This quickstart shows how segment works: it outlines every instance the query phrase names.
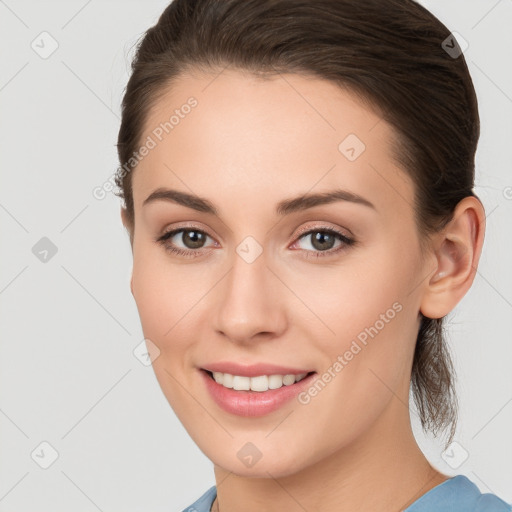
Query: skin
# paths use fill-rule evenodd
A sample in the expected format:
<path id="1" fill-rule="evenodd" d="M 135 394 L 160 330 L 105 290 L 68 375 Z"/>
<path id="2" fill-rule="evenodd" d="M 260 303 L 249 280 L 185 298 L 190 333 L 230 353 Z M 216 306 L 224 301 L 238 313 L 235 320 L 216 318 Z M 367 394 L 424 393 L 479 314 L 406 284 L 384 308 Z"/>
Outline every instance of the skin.
<path id="1" fill-rule="evenodd" d="M 472 284 L 482 247 L 485 216 L 480 201 L 467 197 L 458 204 L 453 220 L 430 240 L 427 251 L 422 251 L 413 209 L 414 185 L 392 159 L 390 145 L 394 135 L 392 128 L 350 93 L 327 81 L 290 73 L 267 81 L 229 68 L 221 73 L 182 75 L 150 111 L 141 140 L 193 95 L 199 103 L 138 165 L 133 175 L 135 223 L 131 227 L 122 209 L 123 222 L 133 236 L 133 272 L 131 286 L 144 333 L 161 351 L 152 365 L 164 394 L 188 433 L 214 465 L 218 496 L 213 508 L 223 512 L 254 511 L 402 510 L 448 477 L 431 466 L 418 447 L 411 430 L 408 402 L 410 376 L 420 312 L 435 319 L 450 313 Z M 269 362 L 314 370 L 321 376 L 350 346 L 353 340 L 398 301 L 402 309 L 307 405 L 292 400 L 273 413 L 255 419 L 224 413 L 210 397 L 197 369 L 215 361 Z M 279 217 L 274 211 L 277 202 L 306 193 L 326 192 L 337 187 L 369 200 L 375 208 L 342 200 Z M 216 206 L 219 215 L 202 212 L 165 200 L 142 202 L 160 186 L 204 197 Z M 154 240 L 169 230 L 186 227 L 206 232 L 204 247 L 197 249 L 180 233 L 172 239 L 176 245 L 201 255 L 189 258 L 171 253 Z M 357 241 L 334 254 L 341 243 L 336 237 L 330 256 L 314 245 L 312 235 L 297 236 L 300 228 L 334 228 Z M 352 132 L 367 146 L 357 159 L 349 161 L 337 147 Z M 238 255 L 235 248 L 250 234 L 262 248 L 262 254 L 250 264 Z M 253 467 L 246 467 L 236 454 L 249 441 L 263 454 Z"/>

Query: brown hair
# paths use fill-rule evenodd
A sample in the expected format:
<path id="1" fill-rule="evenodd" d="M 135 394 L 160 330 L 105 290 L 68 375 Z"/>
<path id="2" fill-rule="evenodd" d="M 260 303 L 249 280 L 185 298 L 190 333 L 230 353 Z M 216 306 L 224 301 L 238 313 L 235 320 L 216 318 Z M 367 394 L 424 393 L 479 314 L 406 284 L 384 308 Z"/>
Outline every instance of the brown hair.
<path id="1" fill-rule="evenodd" d="M 117 146 L 121 166 L 116 173 L 117 194 L 124 200 L 131 238 L 135 229 L 130 169 L 126 166 L 139 146 L 144 124 L 151 108 L 181 74 L 189 70 L 220 72 L 224 66 L 247 71 L 264 78 L 284 72 L 310 75 L 331 81 L 355 94 L 394 128 L 396 137 L 392 147 L 394 158 L 415 183 L 415 216 L 422 242 L 450 221 L 457 203 L 466 196 L 474 196 L 474 156 L 479 136 L 479 119 L 476 95 L 464 57 L 457 42 L 448 29 L 430 12 L 412 0 L 195 0 L 174 0 L 162 13 L 157 23 L 146 32 L 138 44 L 122 105 L 122 117 Z M 411 388 L 423 429 L 435 434 L 450 427 L 448 443 L 454 438 L 457 416 L 457 403 L 452 362 L 443 334 L 443 319 L 432 319 L 422 316 L 412 367 Z"/>

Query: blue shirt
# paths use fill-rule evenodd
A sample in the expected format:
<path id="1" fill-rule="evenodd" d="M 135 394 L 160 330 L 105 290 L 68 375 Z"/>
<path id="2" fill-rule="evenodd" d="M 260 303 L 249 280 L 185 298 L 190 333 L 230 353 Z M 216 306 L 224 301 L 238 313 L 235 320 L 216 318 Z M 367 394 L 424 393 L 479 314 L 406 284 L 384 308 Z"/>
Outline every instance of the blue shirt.
<path id="1" fill-rule="evenodd" d="M 493 494 L 487 493 L 482 494 L 476 485 L 463 474 L 452 477 L 431 489 L 402 512 L 512 512 L 512 506 Z M 206 491 L 197 501 L 181 512 L 209 512 L 217 493 L 215 485 Z"/>

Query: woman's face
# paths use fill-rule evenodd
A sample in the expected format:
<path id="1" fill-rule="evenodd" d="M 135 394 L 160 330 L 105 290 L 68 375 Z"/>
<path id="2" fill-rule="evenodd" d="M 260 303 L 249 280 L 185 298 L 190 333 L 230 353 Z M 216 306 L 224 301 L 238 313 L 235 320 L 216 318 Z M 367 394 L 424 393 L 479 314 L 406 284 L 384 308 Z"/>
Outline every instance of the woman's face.
<path id="1" fill-rule="evenodd" d="M 216 464 L 239 475 L 280 477 L 293 474 L 340 450 L 362 446 L 369 440 L 409 427 L 408 398 L 411 365 L 418 328 L 422 286 L 431 271 L 422 259 L 413 211 L 413 184 L 392 160 L 390 150 L 393 133 L 389 125 L 347 93 L 328 81 L 289 74 L 267 81 L 240 72 L 226 70 L 218 75 L 181 77 L 149 113 L 141 140 L 148 149 L 133 174 L 135 225 L 133 244 L 134 261 L 132 287 L 145 337 L 158 348 L 152 365 L 166 398 L 197 445 Z M 279 386 L 280 378 L 250 380 L 250 376 L 314 373 L 302 381 L 265 392 L 243 390 L 245 385 Z M 211 379 L 208 368 L 239 377 L 216 376 L 242 390 L 229 389 Z M 304 196 L 326 194 L 344 190 L 332 201 L 307 200 Z M 246 368 L 253 365 L 277 365 L 277 368 Z"/>

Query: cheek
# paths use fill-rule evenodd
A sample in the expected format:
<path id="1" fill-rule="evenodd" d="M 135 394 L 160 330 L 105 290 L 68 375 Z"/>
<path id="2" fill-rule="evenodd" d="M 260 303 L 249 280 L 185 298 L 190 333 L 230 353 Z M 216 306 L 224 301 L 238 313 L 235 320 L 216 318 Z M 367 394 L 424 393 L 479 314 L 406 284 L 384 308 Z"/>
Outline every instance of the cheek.
<path id="1" fill-rule="evenodd" d="M 363 434 L 395 400 L 399 410 L 404 407 L 398 402 L 408 403 L 409 374 L 414 348 L 417 312 L 414 306 L 406 302 L 402 290 L 406 286 L 390 286 L 380 272 L 353 279 L 346 278 L 339 282 L 335 293 L 321 294 L 316 287 L 310 287 L 308 297 L 318 305 L 323 304 L 322 317 L 333 332 L 322 336 L 315 335 L 312 329 L 309 339 L 323 362 L 317 381 L 301 395 L 300 417 L 318 418 L 323 427 L 322 435 L 327 452 L 334 446 L 340 447 L 349 444 Z"/>
<path id="2" fill-rule="evenodd" d="M 165 350 L 164 341 L 173 335 L 173 327 L 184 313 L 183 310 L 190 295 L 183 290 L 184 285 L 180 276 L 179 272 L 171 272 L 168 264 L 166 264 L 164 251 L 160 249 L 156 250 L 148 244 L 139 243 L 134 245 L 133 278 L 133 293 L 137 306 L 143 330 L 145 336 L 153 340 L 161 350 Z M 163 254 L 158 254 L 159 250 Z"/>
<path id="3" fill-rule="evenodd" d="M 204 329 L 208 328 L 209 309 L 208 292 L 212 290 L 223 272 L 214 272 L 206 265 L 190 263 L 177 264 L 161 247 L 152 247 L 149 242 L 135 247 L 133 269 L 133 294 L 137 306 L 144 335 L 155 343 L 164 357 L 157 359 L 159 364 L 164 364 L 175 370 L 179 367 L 180 371 L 193 364 L 191 360 L 195 345 L 205 338 Z"/>
<path id="4" fill-rule="evenodd" d="M 349 409 L 359 404 L 368 403 L 380 396 L 389 394 L 388 388 L 402 392 L 412 359 L 417 332 L 418 305 L 414 296 L 410 293 L 418 271 L 414 257 L 398 259 L 397 249 L 388 246 L 379 251 L 372 251 L 372 259 L 354 258 L 337 268 L 312 270 L 309 275 L 292 272 L 289 277 L 294 292 L 305 299 L 309 311 L 304 310 L 308 318 L 313 318 L 312 311 L 318 320 L 300 324 L 300 328 L 309 330 L 303 338 L 311 341 L 311 348 L 322 358 L 326 382 L 338 382 L 328 388 L 339 390 L 330 399 L 340 402 L 346 401 Z"/>
<path id="5" fill-rule="evenodd" d="M 187 394 L 183 392 L 183 386 L 190 388 L 190 348 L 193 343 L 193 337 L 197 332 L 197 319 L 194 315 L 203 292 L 197 281 L 191 281 L 183 267 L 170 265 L 165 252 L 159 248 L 155 249 L 149 245 L 142 245 L 134 250 L 133 275 L 133 293 L 136 303 L 144 336 L 158 347 L 159 355 L 152 363 L 154 373 L 170 405 L 181 420 L 186 424 L 190 414 L 188 410 L 192 405 Z"/>
<path id="6" fill-rule="evenodd" d="M 347 255 L 346 259 L 331 265 L 305 263 L 287 268 L 283 266 L 278 272 L 294 293 L 288 294 L 290 303 L 294 301 L 302 313 L 311 319 L 316 318 L 317 340 L 325 340 L 325 352 L 343 348 L 343 343 L 360 335 L 364 338 L 365 329 L 377 324 L 378 330 L 390 332 L 396 328 L 397 309 L 404 307 L 406 303 L 411 301 L 409 294 L 416 270 L 413 259 L 407 261 L 403 259 L 397 264 L 396 250 L 389 246 L 382 246 L 371 251 L 367 250 Z M 300 301 L 295 301 L 295 295 Z"/>

